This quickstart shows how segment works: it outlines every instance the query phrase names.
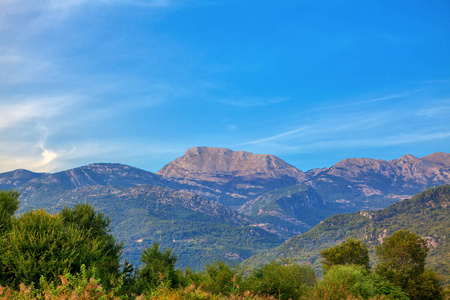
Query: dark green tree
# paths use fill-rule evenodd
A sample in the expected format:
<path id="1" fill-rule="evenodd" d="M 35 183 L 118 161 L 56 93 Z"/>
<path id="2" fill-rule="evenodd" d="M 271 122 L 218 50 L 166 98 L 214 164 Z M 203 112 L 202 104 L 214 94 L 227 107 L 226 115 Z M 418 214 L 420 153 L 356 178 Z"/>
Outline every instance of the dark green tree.
<path id="1" fill-rule="evenodd" d="M 1 237 L 0 241 L 1 283 L 15 286 L 22 282 L 26 284 L 38 284 L 42 275 L 46 281 L 51 281 L 66 273 L 76 274 L 81 271 L 81 266 L 85 265 L 89 274 L 93 276 L 94 268 L 103 287 L 109 288 L 112 281 L 121 275 L 120 268 L 120 259 L 122 244 L 117 242 L 108 229 L 109 220 L 88 205 L 79 205 L 72 209 L 64 209 L 62 213 L 54 215 L 48 213 L 44 210 L 29 211 L 12 219 L 10 228 Z"/>
<path id="2" fill-rule="evenodd" d="M 82 263 L 85 261 L 84 256 L 94 256 L 96 253 L 95 249 L 87 245 L 85 235 L 80 231 L 73 227 L 65 227 L 61 219 L 42 210 L 37 210 L 25 213 L 13 221 L 12 228 L 4 235 L 0 241 L 0 253 L 3 270 L 2 283 L 12 286 L 16 286 L 22 282 L 26 284 L 39 283 L 41 275 L 47 280 L 53 280 L 59 275 L 67 273 L 75 273 L 79 271 Z"/>
<path id="3" fill-rule="evenodd" d="M 369 262 L 370 262 L 368 254 L 369 252 L 366 244 L 362 243 L 360 240 L 356 240 L 352 238 L 348 238 L 347 240 L 333 247 L 321 250 L 321 254 L 323 258 L 322 262 L 322 266 L 325 270 L 329 270 L 332 266 L 337 265 L 357 265 L 365 267 L 369 271 L 371 270 Z"/>
<path id="4" fill-rule="evenodd" d="M 95 254 L 91 257 L 85 256 L 86 261 L 85 265 L 89 267 L 95 267 L 103 284 L 108 286 L 113 279 L 120 275 L 120 259 L 123 248 L 123 243 L 117 242 L 109 227 L 110 223 L 110 219 L 102 213 L 96 211 L 90 204 L 78 204 L 71 208 L 65 208 L 58 214 L 65 225 L 74 227 L 85 235 L 87 240 L 91 242 L 95 249 L 99 254 Z"/>
<path id="5" fill-rule="evenodd" d="M 11 228 L 11 219 L 12 217 L 19 207 L 19 201 L 20 193 L 16 191 L 12 190 L 6 191 L 1 190 L 0 193 L 0 234 L 1 234 Z"/>
<path id="6" fill-rule="evenodd" d="M 177 256 L 173 254 L 171 249 L 168 249 L 161 251 L 158 243 L 154 243 L 152 247 L 147 247 L 142 253 L 141 262 L 145 265 L 138 271 L 137 288 L 137 292 L 140 293 L 150 291 L 161 284 L 165 284 L 171 288 L 178 287 L 182 281 L 182 272 L 175 269 L 175 264 L 177 261 Z"/>
<path id="7" fill-rule="evenodd" d="M 409 296 L 412 300 L 419 299 L 438 299 L 442 298 L 442 287 L 439 288 L 440 284 L 435 273 L 430 271 L 425 272 L 425 262 L 428 251 L 426 240 L 408 230 L 400 230 L 385 239 L 376 249 L 376 253 L 379 261 L 375 271 L 379 276 L 388 280 L 394 284 L 402 288 Z M 433 298 L 423 298 L 423 295 L 433 295 Z"/>

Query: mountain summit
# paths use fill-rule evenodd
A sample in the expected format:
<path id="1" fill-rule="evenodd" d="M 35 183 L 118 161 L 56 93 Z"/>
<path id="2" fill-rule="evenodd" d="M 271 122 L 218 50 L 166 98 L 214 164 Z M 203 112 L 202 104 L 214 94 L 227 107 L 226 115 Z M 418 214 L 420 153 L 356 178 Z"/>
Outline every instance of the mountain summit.
<path id="1" fill-rule="evenodd" d="M 255 154 L 243 151 L 234 151 L 225 148 L 209 147 L 195 147 L 187 150 L 183 156 L 178 158 L 164 166 L 157 174 L 167 177 L 197 179 L 204 177 L 204 179 L 223 175 L 228 175 L 242 177 L 273 178 L 281 178 L 285 176 L 305 179 L 305 174 L 300 170 L 273 155 L 261 154 Z"/>

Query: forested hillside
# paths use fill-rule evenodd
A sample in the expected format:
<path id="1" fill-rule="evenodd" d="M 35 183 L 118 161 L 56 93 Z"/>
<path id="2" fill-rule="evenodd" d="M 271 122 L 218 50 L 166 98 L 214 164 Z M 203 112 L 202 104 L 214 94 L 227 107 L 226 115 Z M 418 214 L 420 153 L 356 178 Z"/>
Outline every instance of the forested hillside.
<path id="1" fill-rule="evenodd" d="M 385 209 L 376 211 L 364 211 L 348 214 L 335 215 L 324 220 L 308 232 L 291 238 L 280 246 L 266 253 L 259 254 L 248 259 L 245 263 L 250 268 L 255 268 L 260 265 L 279 258 L 288 259 L 301 264 L 312 264 L 316 270 L 320 270 L 320 250 L 334 245 L 343 241 L 348 238 L 354 238 L 359 239 L 368 244 L 373 261 L 373 253 L 375 246 L 383 242 L 383 239 L 400 229 L 412 231 L 427 239 L 428 245 L 430 249 L 427 263 L 436 270 L 446 284 L 450 284 L 450 260 L 449 256 L 450 250 L 450 186 L 446 185 L 427 190 L 411 198 L 393 204 Z"/>

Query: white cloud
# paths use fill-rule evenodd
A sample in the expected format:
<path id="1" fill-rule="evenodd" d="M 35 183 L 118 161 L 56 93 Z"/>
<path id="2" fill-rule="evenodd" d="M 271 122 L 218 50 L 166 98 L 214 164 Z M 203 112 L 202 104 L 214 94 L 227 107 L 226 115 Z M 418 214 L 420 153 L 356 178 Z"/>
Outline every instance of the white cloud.
<path id="1" fill-rule="evenodd" d="M 278 104 L 291 100 L 287 97 L 264 98 L 262 97 L 243 97 L 241 98 L 231 98 L 227 99 L 211 100 L 214 102 L 227 105 L 239 107 L 249 107 L 262 106 Z"/>
<path id="2" fill-rule="evenodd" d="M 259 144 L 277 140 L 288 137 L 292 137 L 295 134 L 304 131 L 309 127 L 307 126 L 300 128 L 282 133 L 277 135 L 264 138 L 257 140 L 251 141 L 243 144 L 243 145 L 254 144 Z"/>
<path id="3" fill-rule="evenodd" d="M 68 96 L 61 96 L 59 97 L 40 97 L 24 99 L 18 99 L 10 100 L 0 99 L 3 104 L 0 104 L 0 129 L 10 128 L 22 123 L 32 121 L 49 118 L 59 114 L 64 110 L 71 106 L 76 100 L 76 98 Z"/>

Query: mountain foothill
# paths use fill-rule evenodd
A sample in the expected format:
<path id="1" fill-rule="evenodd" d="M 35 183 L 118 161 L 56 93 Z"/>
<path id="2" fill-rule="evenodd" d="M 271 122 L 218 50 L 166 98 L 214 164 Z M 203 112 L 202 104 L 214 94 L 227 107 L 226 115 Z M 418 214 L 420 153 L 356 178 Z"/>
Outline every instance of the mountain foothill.
<path id="1" fill-rule="evenodd" d="M 111 218 L 111 229 L 117 239 L 125 243 L 123 256 L 133 263 L 138 264 L 142 250 L 156 242 L 163 248 L 172 248 L 178 255 L 180 267 L 198 268 L 218 258 L 234 262 L 241 262 L 251 257 L 248 264 L 253 265 L 282 256 L 304 262 L 309 258 L 316 265 L 318 249 L 337 243 L 347 235 L 362 238 L 375 245 L 380 237 L 406 225 L 427 237 L 438 250 L 429 257 L 437 261 L 448 238 L 447 233 L 436 229 L 448 220 L 448 206 L 437 204 L 425 207 L 413 196 L 425 190 L 450 183 L 450 154 L 437 152 L 421 158 L 408 155 L 389 161 L 379 159 L 351 158 L 343 160 L 328 168 L 314 169 L 304 172 L 275 156 L 213 147 L 194 147 L 186 151 L 184 155 L 168 163 L 157 174 L 117 163 L 96 163 L 56 173 L 37 173 L 25 170 L 17 170 L 0 174 L 0 190 L 14 189 L 21 193 L 19 213 L 34 209 L 43 208 L 52 213 L 79 203 L 88 203 Z M 431 233 L 409 221 L 422 218 L 417 212 L 429 212 L 432 208 L 442 215 Z M 423 219 L 424 224 L 431 224 L 431 220 Z"/>

